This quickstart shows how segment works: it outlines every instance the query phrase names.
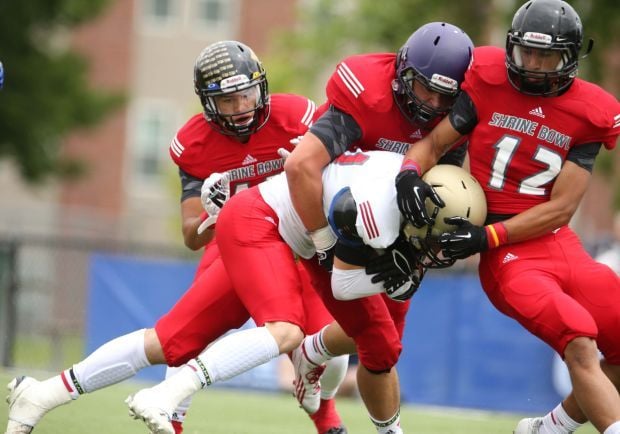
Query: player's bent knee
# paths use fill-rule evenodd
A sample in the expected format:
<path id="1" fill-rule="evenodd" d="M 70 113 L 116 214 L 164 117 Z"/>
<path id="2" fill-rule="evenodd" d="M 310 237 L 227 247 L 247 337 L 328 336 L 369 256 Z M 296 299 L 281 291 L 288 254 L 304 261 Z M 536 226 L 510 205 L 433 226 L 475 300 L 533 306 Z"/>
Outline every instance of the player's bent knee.
<path id="1" fill-rule="evenodd" d="M 368 327 L 354 338 L 357 349 L 357 353 L 361 364 L 370 371 L 377 372 L 388 372 L 398 362 L 402 349 L 402 344 L 396 329 L 388 327 Z"/>
<path id="2" fill-rule="evenodd" d="M 595 341 L 591 338 L 585 337 L 577 337 L 569 342 L 564 351 L 564 358 L 570 372 L 571 371 L 577 369 L 588 369 L 599 366 L 599 360 L 598 353 Z"/>
<path id="3" fill-rule="evenodd" d="M 392 368 L 391 367 L 386 369 L 380 370 L 376 371 L 378 370 L 369 369 L 368 367 L 364 366 L 369 373 L 374 375 L 378 375 L 390 373 Z"/>
<path id="4" fill-rule="evenodd" d="M 147 359 L 151 365 L 158 364 L 162 364 L 166 363 L 166 360 L 163 349 L 158 336 L 154 328 L 150 328 L 145 330 L 144 337 L 144 348 Z"/>
<path id="5" fill-rule="evenodd" d="M 277 342 L 280 354 L 287 353 L 291 351 L 300 345 L 304 337 L 304 333 L 298 325 L 286 322 L 271 322 L 264 325 Z"/>
<path id="6" fill-rule="evenodd" d="M 370 372 L 379 374 L 389 372 L 397 363 L 402 350 L 402 346 L 399 341 L 392 346 L 380 346 L 376 347 L 370 351 L 366 351 L 358 349 L 358 356 L 361 364 Z"/>

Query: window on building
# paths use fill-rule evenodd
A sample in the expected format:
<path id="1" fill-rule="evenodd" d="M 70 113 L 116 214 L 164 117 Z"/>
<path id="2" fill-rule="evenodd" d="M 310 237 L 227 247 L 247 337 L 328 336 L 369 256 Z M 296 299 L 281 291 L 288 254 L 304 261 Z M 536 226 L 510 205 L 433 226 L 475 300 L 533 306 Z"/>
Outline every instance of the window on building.
<path id="1" fill-rule="evenodd" d="M 151 15 L 157 18 L 164 19 L 171 15 L 171 7 L 170 0 L 151 0 Z"/>
<path id="2" fill-rule="evenodd" d="M 178 12 L 176 8 L 178 1 L 176 0 L 142 0 L 143 8 L 143 13 L 145 21 L 148 23 L 156 25 L 164 25 L 169 24 L 174 21 L 177 17 Z"/>
<path id="3" fill-rule="evenodd" d="M 163 104 L 148 104 L 138 109 L 136 119 L 134 136 L 133 157 L 133 162 L 134 172 L 138 178 L 147 181 L 161 175 L 168 164 L 169 159 L 168 154 L 168 147 L 177 127 L 175 113 L 171 107 Z"/>
<path id="4" fill-rule="evenodd" d="M 204 29 L 216 27 L 229 27 L 233 8 L 235 2 L 228 0 L 195 0 L 195 12 L 194 16 L 198 26 Z"/>

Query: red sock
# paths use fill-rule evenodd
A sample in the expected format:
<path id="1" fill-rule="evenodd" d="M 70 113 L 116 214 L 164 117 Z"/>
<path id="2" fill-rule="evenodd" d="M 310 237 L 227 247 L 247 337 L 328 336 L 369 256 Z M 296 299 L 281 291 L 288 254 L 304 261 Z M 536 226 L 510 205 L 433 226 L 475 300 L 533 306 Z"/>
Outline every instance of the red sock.
<path id="1" fill-rule="evenodd" d="M 181 422 L 174 420 L 170 423 L 172 423 L 175 433 L 176 434 L 182 434 L 183 430 L 183 427 Z"/>
<path id="2" fill-rule="evenodd" d="M 322 434 L 328 431 L 329 429 L 342 426 L 342 421 L 336 409 L 334 399 L 325 400 L 321 398 L 321 403 L 318 411 L 314 414 L 310 416 L 314 423 L 318 434 Z"/>

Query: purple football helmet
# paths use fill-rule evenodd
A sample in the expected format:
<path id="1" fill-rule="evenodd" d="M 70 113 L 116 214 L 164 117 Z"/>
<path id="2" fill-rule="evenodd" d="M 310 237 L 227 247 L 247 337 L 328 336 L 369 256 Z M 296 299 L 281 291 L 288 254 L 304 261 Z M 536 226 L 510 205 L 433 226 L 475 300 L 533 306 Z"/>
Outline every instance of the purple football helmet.
<path id="1" fill-rule="evenodd" d="M 412 34 L 397 54 L 396 65 L 396 78 L 392 84 L 393 92 L 397 103 L 404 116 L 411 122 L 421 126 L 425 126 L 436 118 L 445 116 L 451 108 L 458 93 L 466 71 L 471 62 L 474 46 L 468 35 L 461 29 L 451 24 L 443 22 L 432 22 L 421 27 Z M 440 96 L 440 107 L 435 106 L 420 98 L 414 90 L 415 82 L 419 83 L 428 91 L 437 92 Z"/>

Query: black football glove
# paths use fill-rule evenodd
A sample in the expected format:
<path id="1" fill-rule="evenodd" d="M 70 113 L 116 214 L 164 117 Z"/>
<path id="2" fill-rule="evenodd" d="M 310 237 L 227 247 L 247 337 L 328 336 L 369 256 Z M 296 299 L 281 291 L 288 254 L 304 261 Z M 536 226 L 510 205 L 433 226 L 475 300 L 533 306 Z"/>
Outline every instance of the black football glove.
<path id="1" fill-rule="evenodd" d="M 445 233 L 440 236 L 438 241 L 444 256 L 454 259 L 463 259 L 480 252 L 488 249 L 488 242 L 486 230 L 484 227 L 472 225 L 466 218 L 457 216 L 455 217 L 448 217 L 444 219 L 445 223 L 452 225 L 458 226 L 458 229 L 449 233 Z"/>
<path id="2" fill-rule="evenodd" d="M 418 228 L 425 226 L 434 224 L 433 219 L 428 215 L 425 204 L 426 199 L 430 198 L 433 203 L 442 209 L 446 205 L 443 201 L 431 186 L 424 181 L 415 170 L 403 170 L 396 176 L 397 203 L 400 211 L 406 219 L 410 220 Z"/>
<path id="3" fill-rule="evenodd" d="M 375 283 L 383 282 L 383 286 L 387 295 L 391 298 L 398 301 L 405 301 L 412 297 L 417 290 L 421 282 L 425 272 L 425 268 L 418 260 L 418 252 L 412 245 L 401 237 L 383 254 L 369 261 L 365 270 L 367 275 L 373 275 L 370 282 Z"/>

